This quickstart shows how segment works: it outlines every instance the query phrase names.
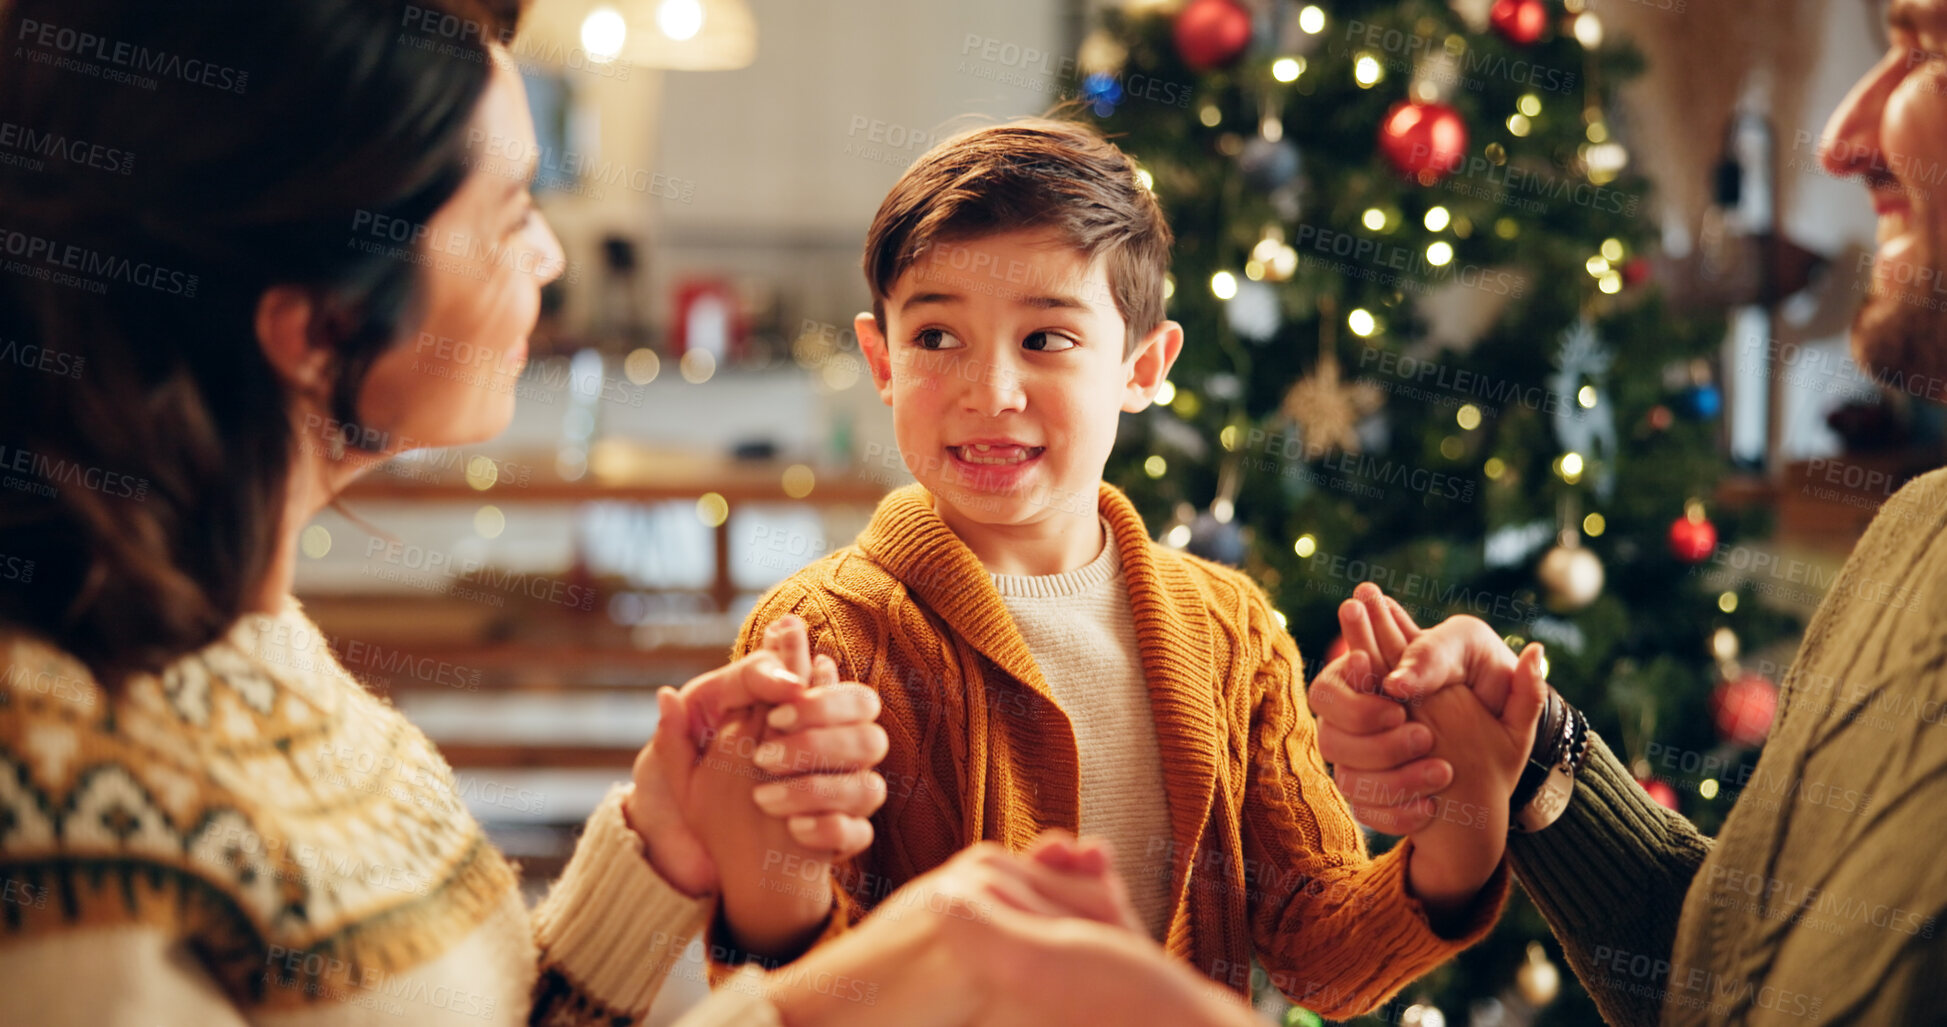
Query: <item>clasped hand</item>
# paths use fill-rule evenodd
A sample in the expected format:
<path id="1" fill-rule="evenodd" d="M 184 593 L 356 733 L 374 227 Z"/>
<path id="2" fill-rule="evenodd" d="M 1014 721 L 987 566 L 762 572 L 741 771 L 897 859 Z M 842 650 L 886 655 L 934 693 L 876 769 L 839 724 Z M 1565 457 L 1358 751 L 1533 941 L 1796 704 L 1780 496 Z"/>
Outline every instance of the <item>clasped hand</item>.
<path id="1" fill-rule="evenodd" d="M 1397 602 L 1366 582 L 1338 610 L 1348 650 L 1322 671 L 1309 690 L 1310 707 L 1318 722 L 1320 751 L 1360 822 L 1386 833 L 1411 836 L 1455 816 L 1453 793 L 1493 807 L 1505 832 L 1506 806 L 1532 745 L 1546 691 L 1543 647 L 1531 642 L 1518 657 L 1491 627 L 1477 618 L 1459 615 L 1423 631 Z"/>
<path id="2" fill-rule="evenodd" d="M 874 769 L 887 752 L 887 737 L 876 721 L 880 700 L 869 687 L 839 681 L 830 657 L 811 657 L 803 621 L 787 616 L 769 626 L 763 647 L 732 664 L 658 694 L 660 721 L 655 737 L 637 756 L 625 814 L 656 870 L 675 888 L 697 897 L 719 891 L 729 873 L 723 863 L 768 845 L 777 855 L 825 861 L 854 855 L 870 845 L 873 833 L 869 818 L 886 799 L 885 781 Z"/>

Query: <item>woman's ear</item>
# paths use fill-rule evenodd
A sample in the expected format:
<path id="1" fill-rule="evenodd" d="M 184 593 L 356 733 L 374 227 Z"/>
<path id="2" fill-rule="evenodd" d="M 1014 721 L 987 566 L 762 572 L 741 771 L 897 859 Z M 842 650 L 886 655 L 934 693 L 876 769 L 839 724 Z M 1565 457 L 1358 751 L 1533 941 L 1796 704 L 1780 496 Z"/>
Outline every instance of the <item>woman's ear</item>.
<path id="1" fill-rule="evenodd" d="M 261 349 L 280 380 L 294 393 L 313 398 L 328 398 L 331 388 L 333 352 L 313 343 L 313 323 L 318 311 L 311 293 L 294 286 L 273 286 L 264 292 L 257 307 L 254 326 Z"/>
<path id="2" fill-rule="evenodd" d="M 891 405 L 893 395 L 891 385 L 892 368 L 888 344 L 876 318 L 871 312 L 860 312 L 855 316 L 854 327 L 860 348 L 872 375 L 875 386 L 884 403 Z"/>
<path id="3" fill-rule="evenodd" d="M 1139 412 L 1147 408 L 1167 377 L 1180 352 L 1184 341 L 1183 330 L 1179 323 L 1165 320 L 1149 332 L 1126 363 L 1128 374 L 1122 411 L 1132 413 Z"/>

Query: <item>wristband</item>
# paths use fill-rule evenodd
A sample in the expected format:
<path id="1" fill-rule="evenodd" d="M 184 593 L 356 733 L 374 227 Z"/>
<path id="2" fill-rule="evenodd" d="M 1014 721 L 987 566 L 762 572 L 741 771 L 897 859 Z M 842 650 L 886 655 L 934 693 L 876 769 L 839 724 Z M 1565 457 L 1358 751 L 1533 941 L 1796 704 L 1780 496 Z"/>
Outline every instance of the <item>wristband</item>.
<path id="1" fill-rule="evenodd" d="M 1521 833 L 1533 833 L 1550 826 L 1566 809 L 1572 796 L 1575 775 L 1586 756 L 1588 733 L 1587 717 L 1559 697 L 1551 687 L 1551 705 L 1559 705 L 1561 712 L 1560 723 L 1552 742 L 1546 746 L 1537 737 L 1536 752 L 1547 754 L 1549 761 L 1545 766 L 1538 764 L 1533 756 L 1523 775 L 1523 783 L 1527 782 L 1531 773 L 1535 778 L 1533 789 L 1522 802 L 1513 806 L 1510 819 L 1511 830 Z"/>
<path id="2" fill-rule="evenodd" d="M 1564 731 L 1568 724 L 1567 705 L 1551 687 L 1545 698 L 1531 751 L 1511 797 L 1511 810 L 1518 811 L 1528 804 L 1541 789 L 1551 767 L 1558 763 L 1567 741 Z"/>

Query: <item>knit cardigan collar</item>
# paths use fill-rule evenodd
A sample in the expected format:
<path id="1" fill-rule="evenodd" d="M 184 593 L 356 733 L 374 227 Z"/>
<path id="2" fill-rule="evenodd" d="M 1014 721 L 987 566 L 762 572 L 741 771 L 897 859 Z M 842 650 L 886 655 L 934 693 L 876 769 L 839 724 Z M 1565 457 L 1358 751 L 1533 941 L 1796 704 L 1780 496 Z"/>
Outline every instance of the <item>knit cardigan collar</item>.
<path id="1" fill-rule="evenodd" d="M 1164 767 L 1170 768 L 1164 779 L 1177 853 L 1193 852 L 1212 806 L 1219 764 L 1218 696 L 1208 667 L 1216 628 L 1184 563 L 1159 558 L 1138 512 L 1123 493 L 1106 483 L 1099 486 L 1098 511 L 1107 524 L 1127 581 L 1139 648 Z M 940 518 L 928 493 L 916 483 L 894 491 L 884 500 L 857 542 L 861 550 L 943 620 L 949 630 L 1003 671 L 1058 706 L 1000 594 L 979 559 Z M 1177 858 L 1171 900 L 1179 903 L 1187 875 L 1187 861 Z"/>

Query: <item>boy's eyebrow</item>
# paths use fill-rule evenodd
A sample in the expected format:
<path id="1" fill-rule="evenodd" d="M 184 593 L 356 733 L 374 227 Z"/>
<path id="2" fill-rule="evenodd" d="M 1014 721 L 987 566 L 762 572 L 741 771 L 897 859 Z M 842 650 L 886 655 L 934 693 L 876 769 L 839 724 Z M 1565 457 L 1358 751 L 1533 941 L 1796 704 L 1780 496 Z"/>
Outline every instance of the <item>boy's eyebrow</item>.
<path id="1" fill-rule="evenodd" d="M 917 293 L 911 296 L 901 303 L 899 308 L 902 313 L 918 305 L 931 304 L 952 304 L 962 302 L 964 298 L 957 294 L 936 291 Z"/>
<path id="2" fill-rule="evenodd" d="M 1067 309 L 1087 311 L 1094 309 L 1079 298 L 1064 294 L 1046 294 L 1016 297 L 1016 304 L 1038 309 Z M 902 313 L 916 306 L 928 304 L 956 304 L 964 301 L 964 297 L 956 293 L 934 291 L 913 294 L 900 304 L 899 309 Z"/>
<path id="3" fill-rule="evenodd" d="M 1017 302 L 1021 305 L 1041 309 L 1071 309 L 1087 311 L 1093 308 L 1077 297 L 1061 294 L 1043 295 L 1020 297 Z"/>

